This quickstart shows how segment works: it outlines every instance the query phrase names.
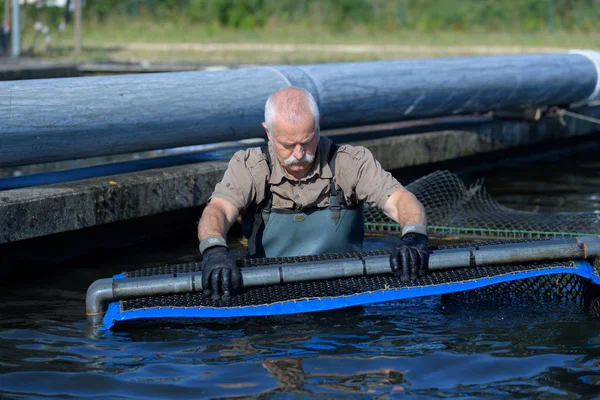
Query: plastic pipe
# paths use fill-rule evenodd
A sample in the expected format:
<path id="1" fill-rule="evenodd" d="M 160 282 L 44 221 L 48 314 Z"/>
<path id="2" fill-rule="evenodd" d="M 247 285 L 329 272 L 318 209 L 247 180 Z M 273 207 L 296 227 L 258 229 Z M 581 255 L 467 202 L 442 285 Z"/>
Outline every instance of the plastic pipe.
<path id="1" fill-rule="evenodd" d="M 441 250 L 431 252 L 429 260 L 429 270 L 433 271 L 464 267 L 473 267 L 537 261 L 546 261 L 566 259 L 585 259 L 596 258 L 600 253 L 600 237 L 581 237 L 555 240 Z M 280 264 L 242 269 L 243 288 L 290 283 L 392 273 L 389 262 L 389 255 L 311 262 L 306 262 L 291 264 Z M 108 302 L 146 296 L 198 292 L 202 290 L 201 273 L 185 273 L 181 274 L 160 275 L 144 278 L 102 279 L 95 282 L 89 287 L 86 298 L 86 311 L 89 321 L 95 324 L 100 322 L 105 311 L 105 307 Z"/>
<path id="2" fill-rule="evenodd" d="M 599 84 L 595 51 L 571 54 L 515 55 L 386 61 L 298 66 L 281 66 L 232 70 L 110 76 L 0 82 L 0 168 L 78 158 L 92 157 L 261 137 L 266 137 L 262 125 L 265 101 L 276 90 L 291 86 L 303 87 L 314 95 L 323 114 L 321 129 L 349 127 L 432 117 L 469 114 L 500 110 L 514 110 L 552 105 L 566 106 L 591 100 Z"/>
<path id="3" fill-rule="evenodd" d="M 12 50 L 11 55 L 14 57 L 19 57 L 20 55 L 21 40 L 20 17 L 20 7 L 19 0 L 12 0 L 12 14 L 11 29 L 12 46 Z M 7 1 L 11 1 L 11 0 L 4 0 Z"/>

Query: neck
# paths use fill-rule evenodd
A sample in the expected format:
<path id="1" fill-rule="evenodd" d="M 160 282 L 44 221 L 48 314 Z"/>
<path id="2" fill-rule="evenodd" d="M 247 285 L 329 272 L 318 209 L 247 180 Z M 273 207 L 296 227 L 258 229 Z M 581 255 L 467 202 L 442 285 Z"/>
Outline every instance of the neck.
<path id="1" fill-rule="evenodd" d="M 285 168 L 285 166 L 284 165 L 284 170 L 286 174 L 289 177 L 293 178 L 298 180 L 303 178 L 308 175 L 308 174 L 312 169 L 312 165 L 311 168 L 301 171 L 290 171 Z"/>

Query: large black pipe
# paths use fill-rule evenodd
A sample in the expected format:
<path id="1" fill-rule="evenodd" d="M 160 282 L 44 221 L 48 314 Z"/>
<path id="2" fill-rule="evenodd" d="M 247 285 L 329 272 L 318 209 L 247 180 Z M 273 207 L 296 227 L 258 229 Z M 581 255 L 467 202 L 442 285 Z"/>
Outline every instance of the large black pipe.
<path id="1" fill-rule="evenodd" d="M 282 66 L 209 72 L 193 72 L 73 78 L 47 80 L 0 82 L 0 167 L 4 167 L 225 141 L 232 141 L 265 136 L 261 126 L 265 101 L 272 92 L 291 85 L 305 88 L 315 96 L 321 109 L 323 129 L 365 125 L 420 118 L 542 106 L 581 103 L 599 98 L 600 52 L 589 51 L 582 54 L 521 55 L 389 61 L 298 66 Z"/>

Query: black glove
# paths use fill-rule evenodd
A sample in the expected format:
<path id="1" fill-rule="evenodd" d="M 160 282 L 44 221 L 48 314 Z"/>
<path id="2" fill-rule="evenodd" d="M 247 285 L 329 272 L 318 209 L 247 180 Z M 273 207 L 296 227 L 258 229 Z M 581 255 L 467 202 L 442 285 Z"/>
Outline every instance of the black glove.
<path id="1" fill-rule="evenodd" d="M 217 300 L 220 298 L 225 301 L 229 300 L 234 295 L 239 292 L 242 286 L 242 275 L 240 270 L 231 256 L 227 247 L 219 246 L 207 248 L 203 253 L 202 266 L 202 285 L 204 294 L 208 296 L 212 294 L 212 299 Z"/>
<path id="2" fill-rule="evenodd" d="M 429 256 L 427 243 L 429 238 L 426 235 L 418 233 L 407 233 L 401 239 L 399 243 L 395 246 L 390 255 L 390 266 L 396 277 L 399 277 L 402 281 L 406 281 L 415 279 L 419 276 L 423 276 L 427 273 L 428 269 Z"/>

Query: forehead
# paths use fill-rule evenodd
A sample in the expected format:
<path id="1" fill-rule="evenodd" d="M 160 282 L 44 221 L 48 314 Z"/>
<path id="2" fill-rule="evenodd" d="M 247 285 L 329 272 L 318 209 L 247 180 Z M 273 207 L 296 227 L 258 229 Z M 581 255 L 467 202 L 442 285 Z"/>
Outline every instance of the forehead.
<path id="1" fill-rule="evenodd" d="M 275 131 L 276 133 L 275 138 L 281 142 L 301 142 L 311 138 L 315 133 L 315 122 L 313 116 L 309 114 L 304 118 L 293 121 L 288 121 L 283 118 L 275 118 Z"/>

